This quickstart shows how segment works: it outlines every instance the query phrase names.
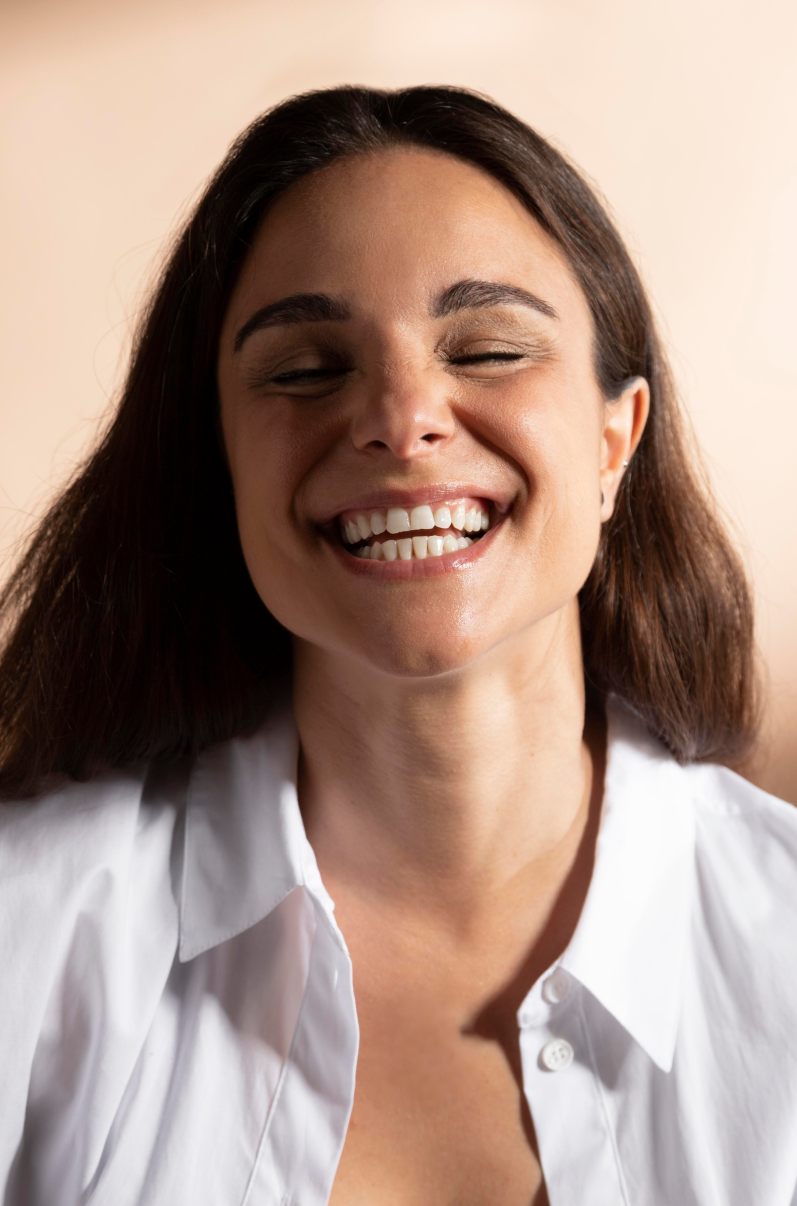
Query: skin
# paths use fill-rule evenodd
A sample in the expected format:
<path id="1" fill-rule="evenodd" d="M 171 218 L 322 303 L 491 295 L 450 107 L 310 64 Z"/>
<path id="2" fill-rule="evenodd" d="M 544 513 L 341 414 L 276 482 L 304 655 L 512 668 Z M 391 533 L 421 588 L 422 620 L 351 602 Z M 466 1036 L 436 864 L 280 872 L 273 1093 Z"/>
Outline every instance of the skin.
<path id="1" fill-rule="evenodd" d="M 528 990 L 564 949 L 576 925 L 590 879 L 603 782 L 603 718 L 586 716 L 577 595 L 590 569 L 624 469 L 640 438 L 648 412 L 648 388 L 641 378 L 607 404 L 593 371 L 593 328 L 586 299 L 557 246 L 503 186 L 470 165 L 429 151 L 400 149 L 337 163 L 288 190 L 265 218 L 232 298 L 220 342 L 218 369 L 223 437 L 232 477 L 244 556 L 264 605 L 295 635 L 295 710 L 301 743 L 299 791 L 305 823 L 353 961 L 361 1041 L 354 1108 L 332 1195 L 333 1206 L 525 1206 L 546 1201 L 533 1125 L 521 1091 L 517 1011 Z M 424 501 L 423 495 L 489 498 L 495 533 L 468 557 L 449 556 L 444 572 L 390 578 L 341 551 L 333 518 L 364 500 Z M 297 293 L 325 293 L 347 304 L 350 318 L 285 324 L 255 331 L 235 350 L 236 334 L 260 308 Z M 525 305 L 503 304 L 435 316 L 434 300 L 453 283 L 476 278 L 528 290 L 557 312 L 555 318 Z"/>

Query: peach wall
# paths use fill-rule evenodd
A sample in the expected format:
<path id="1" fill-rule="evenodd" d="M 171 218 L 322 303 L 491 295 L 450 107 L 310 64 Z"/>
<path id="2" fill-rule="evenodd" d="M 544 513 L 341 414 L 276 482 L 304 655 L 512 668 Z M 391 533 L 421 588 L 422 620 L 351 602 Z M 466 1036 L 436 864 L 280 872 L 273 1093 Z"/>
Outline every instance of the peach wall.
<path id="1" fill-rule="evenodd" d="M 260 110 L 295 91 L 347 81 L 393 86 L 422 82 L 460 83 L 490 93 L 568 151 L 607 195 L 655 299 L 683 390 L 721 502 L 734 524 L 757 586 L 761 645 L 769 668 L 768 750 L 757 776 L 769 788 L 797 802 L 797 477 L 797 304 L 797 8 L 785 1 L 633 0 L 257 0 L 4 0 L 0 9 L 0 89 L 2 289 L 0 293 L 0 538 L 6 549 L 85 447 L 119 380 L 130 327 L 165 238 L 235 134 Z"/>

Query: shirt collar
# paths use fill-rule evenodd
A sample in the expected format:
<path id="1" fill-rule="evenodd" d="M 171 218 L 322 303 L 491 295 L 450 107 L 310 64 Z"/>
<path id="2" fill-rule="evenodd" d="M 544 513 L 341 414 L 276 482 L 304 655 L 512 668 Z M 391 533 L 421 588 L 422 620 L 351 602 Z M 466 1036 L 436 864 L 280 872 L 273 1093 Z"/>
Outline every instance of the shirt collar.
<path id="1" fill-rule="evenodd" d="M 680 1012 L 683 970 L 690 926 L 694 872 L 694 817 L 687 773 L 619 702 L 611 701 L 607 710 L 608 728 L 606 781 L 593 875 L 579 923 L 560 963 L 611 1013 L 663 1071 L 671 1070 Z"/>
<path id="2" fill-rule="evenodd" d="M 313 852 L 306 837 L 296 791 L 298 737 L 290 708 L 283 706 L 252 736 L 234 739 L 204 751 L 195 762 L 188 784 L 181 894 L 179 957 L 183 962 L 251 927 L 266 916 L 297 886 L 306 886 L 329 912 L 334 907 L 322 884 Z"/>
<path id="3" fill-rule="evenodd" d="M 680 767 L 621 704 L 609 702 L 605 790 L 593 873 L 582 915 L 560 964 L 598 999 L 663 1070 L 670 1071 L 680 1010 L 682 972 L 689 929 L 693 873 L 694 827 L 691 796 Z M 297 886 L 305 885 L 330 914 L 334 907 L 321 882 L 314 854 L 306 837 L 296 791 L 298 736 L 289 706 L 278 709 L 253 737 L 235 739 L 205 751 L 196 761 L 189 780 L 181 895 L 179 957 L 183 962 L 235 936 L 264 918 Z"/>

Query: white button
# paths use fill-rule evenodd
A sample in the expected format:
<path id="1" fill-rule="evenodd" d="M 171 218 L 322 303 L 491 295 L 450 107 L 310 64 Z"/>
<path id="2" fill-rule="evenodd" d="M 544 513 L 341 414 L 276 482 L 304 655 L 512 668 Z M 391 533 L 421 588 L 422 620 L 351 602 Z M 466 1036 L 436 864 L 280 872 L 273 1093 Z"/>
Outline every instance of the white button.
<path id="1" fill-rule="evenodd" d="M 572 1063 L 574 1056 L 573 1047 L 566 1039 L 552 1039 L 541 1049 L 540 1058 L 545 1068 L 551 1071 L 557 1071 L 565 1069 Z"/>
<path id="2" fill-rule="evenodd" d="M 570 982 L 568 974 L 562 969 L 556 969 L 544 982 L 542 988 L 542 994 L 545 1001 L 550 1004 L 557 1004 L 564 1000 L 569 992 Z"/>

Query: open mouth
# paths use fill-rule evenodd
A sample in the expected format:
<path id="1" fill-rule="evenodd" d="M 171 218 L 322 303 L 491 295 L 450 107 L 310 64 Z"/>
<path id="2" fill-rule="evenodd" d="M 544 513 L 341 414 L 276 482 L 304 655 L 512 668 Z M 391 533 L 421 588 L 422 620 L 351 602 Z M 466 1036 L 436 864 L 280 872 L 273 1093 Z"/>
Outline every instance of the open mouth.
<path id="1" fill-rule="evenodd" d="M 348 552 L 359 558 L 373 561 L 424 560 L 462 551 L 481 538 L 492 527 L 490 507 L 482 499 L 464 498 L 445 503 L 423 504 L 408 508 L 396 506 L 383 510 L 347 511 L 337 517 L 341 541 Z"/>

